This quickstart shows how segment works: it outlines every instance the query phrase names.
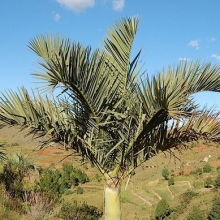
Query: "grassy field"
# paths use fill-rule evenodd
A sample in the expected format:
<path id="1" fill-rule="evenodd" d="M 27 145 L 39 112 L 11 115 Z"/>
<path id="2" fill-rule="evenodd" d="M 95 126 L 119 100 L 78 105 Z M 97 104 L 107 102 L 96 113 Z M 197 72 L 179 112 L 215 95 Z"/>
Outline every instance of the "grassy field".
<path id="1" fill-rule="evenodd" d="M 127 220 L 138 219 L 142 220 L 147 219 L 153 219 L 155 207 L 158 202 L 161 198 L 165 198 L 169 203 L 171 207 L 175 207 L 179 205 L 181 200 L 181 194 L 190 189 L 196 191 L 200 194 L 191 201 L 178 219 L 185 219 L 192 206 L 198 206 L 207 213 L 210 209 L 211 202 L 215 194 L 212 189 L 204 189 L 204 179 L 210 176 L 214 179 L 217 174 L 215 168 L 220 166 L 220 150 L 219 146 L 208 146 L 201 143 L 195 143 L 192 148 L 181 153 L 174 152 L 177 158 L 171 157 L 169 153 L 165 154 L 162 153 L 148 161 L 136 170 L 136 173 L 131 178 L 125 190 L 126 181 L 122 184 L 121 197 L 123 214 L 122 219 Z M 81 186 L 84 190 L 84 194 L 74 194 L 63 196 L 66 201 L 76 200 L 81 202 L 85 201 L 90 205 L 94 205 L 103 211 L 103 197 L 104 181 L 98 178 L 99 172 L 88 163 L 82 165 L 80 156 L 75 154 L 72 150 L 64 151 L 63 146 L 56 144 L 52 144 L 40 150 L 41 143 L 38 139 L 34 139 L 30 136 L 26 136 L 26 131 L 21 132 L 16 128 L 10 127 L 0 128 L 0 142 L 5 144 L 5 152 L 9 157 L 15 154 L 19 154 L 33 161 L 38 165 L 44 168 L 53 165 L 59 169 L 63 163 L 70 163 L 86 172 L 91 181 Z M 213 167 L 213 171 L 207 174 L 203 174 L 199 176 L 190 173 L 198 168 L 202 168 L 206 163 L 201 161 L 210 155 L 209 163 Z M 163 168 L 167 168 L 173 175 L 175 184 L 169 187 L 167 180 L 164 180 L 161 174 Z M 1 173 L 2 165 L 0 171 Z"/>

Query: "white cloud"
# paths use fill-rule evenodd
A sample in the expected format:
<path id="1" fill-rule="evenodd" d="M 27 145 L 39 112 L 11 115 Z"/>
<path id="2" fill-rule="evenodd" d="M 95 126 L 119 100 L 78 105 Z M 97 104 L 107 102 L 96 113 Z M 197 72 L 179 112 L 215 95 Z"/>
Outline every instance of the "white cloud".
<path id="1" fill-rule="evenodd" d="M 211 55 L 213 56 L 210 56 L 218 60 L 219 62 L 220 60 L 220 55 L 214 54 Z"/>
<path id="2" fill-rule="evenodd" d="M 199 49 L 199 44 L 198 40 L 193 40 L 189 42 L 188 46 L 190 46 L 196 49 Z"/>
<path id="3" fill-rule="evenodd" d="M 118 11 L 122 11 L 124 7 L 125 3 L 125 0 L 113 0 L 112 2 L 113 6 L 113 10 Z"/>
<path id="4" fill-rule="evenodd" d="M 93 7 L 95 4 L 95 0 L 57 0 L 57 2 L 61 4 L 62 5 L 63 5 L 67 8 L 76 12 L 79 13 L 83 11 L 87 8 L 89 7 Z"/>
<path id="5" fill-rule="evenodd" d="M 55 21 L 59 21 L 61 17 L 61 15 L 57 13 L 54 14 L 54 19 Z"/>
<path id="6" fill-rule="evenodd" d="M 182 61 L 189 61 L 192 60 L 186 57 L 181 57 L 177 60 Z"/>
<path id="7" fill-rule="evenodd" d="M 214 37 L 210 37 L 209 40 L 211 42 L 213 42 L 217 40 L 218 39 Z"/>

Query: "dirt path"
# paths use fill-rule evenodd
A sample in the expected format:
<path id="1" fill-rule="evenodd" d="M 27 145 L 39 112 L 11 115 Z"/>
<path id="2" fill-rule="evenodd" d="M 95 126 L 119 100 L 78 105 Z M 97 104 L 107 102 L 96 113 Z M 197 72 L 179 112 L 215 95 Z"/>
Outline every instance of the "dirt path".
<path id="1" fill-rule="evenodd" d="M 151 192 L 154 193 L 154 196 L 155 194 L 160 201 L 162 198 L 159 194 L 154 191 L 155 190 L 150 189 Z"/>
<path id="2" fill-rule="evenodd" d="M 149 204 L 147 205 L 152 206 L 152 204 L 148 201 L 134 192 L 135 191 L 131 190 L 132 194 L 139 198 L 140 199 L 144 201 L 144 202 L 139 205 Z"/>
<path id="3" fill-rule="evenodd" d="M 141 205 L 148 204 L 146 205 L 152 206 L 152 203 L 148 201 L 144 198 L 139 195 L 133 191 L 133 184 L 131 183 L 130 182 L 131 186 L 131 191 L 133 195 L 137 197 L 143 201 L 144 202 L 139 205 Z"/>
<path id="4" fill-rule="evenodd" d="M 190 190 L 192 187 L 190 183 L 190 181 L 180 181 L 178 182 L 183 182 L 188 183 Z"/>
<path id="5" fill-rule="evenodd" d="M 170 193 L 172 198 L 174 198 L 174 196 L 168 185 L 167 184 L 167 188 Z"/>

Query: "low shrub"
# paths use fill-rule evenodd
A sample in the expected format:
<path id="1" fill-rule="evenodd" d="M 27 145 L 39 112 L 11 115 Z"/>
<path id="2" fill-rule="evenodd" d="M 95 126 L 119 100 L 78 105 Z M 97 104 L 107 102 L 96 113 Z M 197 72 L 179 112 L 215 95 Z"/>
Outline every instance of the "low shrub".
<path id="1" fill-rule="evenodd" d="M 168 181 L 168 186 L 174 185 L 175 182 L 173 177 L 171 177 Z"/>
<path id="2" fill-rule="evenodd" d="M 77 194 L 83 194 L 84 191 L 82 187 L 78 187 L 76 191 Z"/>
<path id="3" fill-rule="evenodd" d="M 187 200 L 187 201 L 192 199 L 194 197 L 198 195 L 198 193 L 192 190 L 187 190 L 186 192 L 182 194 L 182 198 L 185 200 Z"/>
<path id="4" fill-rule="evenodd" d="M 198 207 L 196 207 L 194 206 L 191 210 L 187 217 L 187 220 L 205 220 L 206 218 L 205 219 L 204 214 L 202 210 Z"/>
<path id="5" fill-rule="evenodd" d="M 80 182 L 82 184 L 89 181 L 88 177 L 85 173 L 78 169 L 76 169 L 70 164 L 63 164 L 63 166 L 61 170 L 57 170 L 45 169 L 43 172 L 41 177 L 39 181 L 36 181 L 36 189 L 40 191 L 46 191 L 50 192 L 54 195 L 60 196 L 65 193 L 66 195 L 67 190 L 71 188 L 73 186 L 78 186 Z"/>
<path id="6" fill-rule="evenodd" d="M 214 184 L 215 188 L 220 188 L 220 173 L 219 173 L 214 181 Z"/>
<path id="7" fill-rule="evenodd" d="M 210 173 L 211 172 L 213 168 L 210 164 L 206 163 L 203 168 L 203 172 L 206 173 Z"/>
<path id="8" fill-rule="evenodd" d="M 102 215 L 102 213 L 94 206 L 90 206 L 85 203 L 81 204 L 83 205 L 77 203 L 77 201 L 72 202 L 74 203 L 63 203 L 61 207 L 61 209 L 59 213 L 59 217 L 65 220 L 70 220 L 74 219 L 81 220 L 98 220 Z"/>
<path id="9" fill-rule="evenodd" d="M 213 186 L 212 185 L 214 184 L 214 182 L 211 177 L 207 177 L 204 182 L 204 186 L 205 188 L 209 188 Z"/>
<path id="10" fill-rule="evenodd" d="M 208 214 L 208 219 L 211 220 L 219 220 L 220 218 L 220 197 L 219 195 L 215 197 L 213 201 L 212 208 L 210 211 L 209 216 Z"/>
<path id="11" fill-rule="evenodd" d="M 192 190 L 187 190 L 186 192 L 181 195 L 181 202 L 182 208 L 187 206 L 189 204 L 192 199 L 193 198 L 197 196 L 198 194 L 198 193 Z"/>
<path id="12" fill-rule="evenodd" d="M 198 176 L 202 175 L 203 172 L 202 168 L 198 167 L 200 168 L 198 168 L 195 170 L 190 172 L 190 174 L 194 175 L 198 175 Z"/>
<path id="13" fill-rule="evenodd" d="M 25 159 L 20 155 L 16 155 L 13 157 L 8 159 L 6 163 L 4 164 L 3 168 L 3 172 L 0 176 L 0 182 L 4 184 L 6 192 L 9 197 L 14 198 L 22 199 L 23 192 L 25 191 L 25 187 L 27 187 L 27 182 L 23 181 L 25 177 L 30 178 L 30 176 L 33 170 L 35 170 L 35 167 L 32 162 L 26 159 Z"/>

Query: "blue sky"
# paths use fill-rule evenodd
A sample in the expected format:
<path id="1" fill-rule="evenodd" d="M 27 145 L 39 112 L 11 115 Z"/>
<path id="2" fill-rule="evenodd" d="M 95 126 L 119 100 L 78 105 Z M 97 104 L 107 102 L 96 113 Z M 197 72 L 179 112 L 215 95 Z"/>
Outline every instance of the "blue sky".
<path id="1" fill-rule="evenodd" d="M 173 0 L 66 0 L 9 0 L 5 1 L 1 1 L 0 12 L 0 89 L 1 93 L 10 88 L 14 90 L 23 85 L 29 89 L 39 86 L 36 82 L 31 73 L 37 70 L 37 57 L 27 46 L 29 41 L 38 35 L 43 34 L 60 34 L 86 46 L 91 44 L 92 48 L 98 48 L 107 32 L 109 26 L 119 19 L 126 16 L 138 15 L 140 19 L 139 29 L 134 44 L 133 51 L 134 55 L 139 49 L 143 48 L 142 59 L 145 63 L 144 67 L 148 74 L 155 74 L 163 68 L 174 64 L 178 64 L 182 59 L 208 61 L 212 62 L 213 64 L 220 65 L 220 27 L 219 29 L 220 15 L 219 11 L 220 5 L 220 0 L 183 0 L 181 1 Z M 220 110 L 220 94 L 200 93 L 195 97 L 201 105 L 208 103 L 208 106 L 216 105 Z"/>

